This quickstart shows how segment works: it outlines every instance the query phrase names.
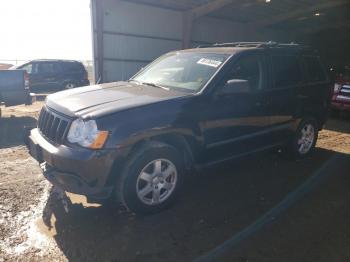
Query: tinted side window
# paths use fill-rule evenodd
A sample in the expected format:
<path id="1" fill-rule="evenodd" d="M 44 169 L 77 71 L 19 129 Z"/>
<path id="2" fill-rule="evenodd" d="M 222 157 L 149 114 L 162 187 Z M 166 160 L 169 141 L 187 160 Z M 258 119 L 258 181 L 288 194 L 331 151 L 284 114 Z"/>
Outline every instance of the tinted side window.
<path id="1" fill-rule="evenodd" d="M 83 72 L 84 70 L 84 66 L 81 64 L 77 62 L 65 62 L 63 63 L 64 71 L 71 72 Z"/>
<path id="2" fill-rule="evenodd" d="M 230 71 L 225 79 L 225 81 L 235 79 L 248 80 L 249 84 L 251 90 L 257 90 L 262 88 L 263 74 L 263 65 L 262 58 L 258 55 L 248 55 L 238 60 Z"/>
<path id="3" fill-rule="evenodd" d="M 39 73 L 57 73 L 59 70 L 60 69 L 58 64 L 57 63 L 47 62 L 42 62 L 38 64 L 38 69 Z"/>
<path id="4" fill-rule="evenodd" d="M 31 73 L 33 74 L 37 74 L 39 71 L 38 72 L 39 68 L 38 70 L 39 64 L 37 63 L 33 63 L 32 69 Z"/>
<path id="5" fill-rule="evenodd" d="M 301 82 L 302 80 L 302 75 L 299 63 L 298 57 L 296 56 L 272 56 L 272 63 L 275 88 L 282 88 L 295 85 Z"/>
<path id="6" fill-rule="evenodd" d="M 316 57 L 304 57 L 304 60 L 306 68 L 308 74 L 308 78 L 307 76 L 309 82 L 314 82 L 325 81 L 327 78 L 320 62 L 318 58 Z"/>

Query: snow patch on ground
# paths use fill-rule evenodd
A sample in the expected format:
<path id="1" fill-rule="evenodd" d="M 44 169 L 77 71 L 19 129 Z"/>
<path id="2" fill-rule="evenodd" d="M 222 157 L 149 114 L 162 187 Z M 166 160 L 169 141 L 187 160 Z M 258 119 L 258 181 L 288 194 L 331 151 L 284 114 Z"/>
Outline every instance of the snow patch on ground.
<path id="1" fill-rule="evenodd" d="M 47 236 L 41 233 L 38 228 L 36 222 L 42 216 L 42 212 L 44 208 L 49 195 L 50 186 L 45 180 L 39 183 L 44 189 L 42 195 L 38 200 L 38 204 L 30 206 L 29 210 L 19 212 L 18 214 L 12 214 L 11 211 L 6 212 L 4 217 L 1 217 L 0 224 L 4 224 L 8 227 L 14 230 L 9 238 L 5 239 L 5 241 L 1 242 L 0 245 L 1 250 L 9 256 L 20 256 L 24 254 L 29 250 L 36 250 L 36 253 L 43 253 L 54 245 L 53 240 Z"/>

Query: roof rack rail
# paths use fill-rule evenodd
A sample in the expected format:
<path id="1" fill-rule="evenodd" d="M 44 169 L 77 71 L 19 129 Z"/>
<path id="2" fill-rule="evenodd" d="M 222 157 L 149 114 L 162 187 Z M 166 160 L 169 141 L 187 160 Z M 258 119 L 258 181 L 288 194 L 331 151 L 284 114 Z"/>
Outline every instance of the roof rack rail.
<path id="1" fill-rule="evenodd" d="M 217 47 L 251 47 L 249 46 L 254 47 L 266 43 L 264 42 L 232 42 L 228 43 L 217 43 L 211 44 L 199 45 L 197 48 Z"/>
<path id="2" fill-rule="evenodd" d="M 197 48 L 224 47 L 262 47 L 266 48 L 271 47 L 289 47 L 287 48 L 294 47 L 305 47 L 293 42 L 289 43 L 278 43 L 273 41 L 269 41 L 267 42 L 240 42 L 222 43 L 218 43 L 206 45 L 201 45 L 197 47 Z"/>

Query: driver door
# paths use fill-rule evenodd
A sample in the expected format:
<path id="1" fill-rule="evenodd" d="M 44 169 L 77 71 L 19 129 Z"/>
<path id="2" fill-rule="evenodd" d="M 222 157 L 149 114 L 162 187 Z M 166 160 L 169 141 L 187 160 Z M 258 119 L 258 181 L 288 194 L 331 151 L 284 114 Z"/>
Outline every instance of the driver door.
<path id="1" fill-rule="evenodd" d="M 259 53 L 250 53 L 242 56 L 233 64 L 221 83 L 217 86 L 215 94 L 212 96 L 210 104 L 205 108 L 201 125 L 206 147 L 208 150 L 208 157 L 215 158 L 229 157 L 233 155 L 248 153 L 268 146 L 271 141 L 268 132 L 270 125 L 268 102 L 269 101 L 264 91 L 267 81 L 267 75 L 264 55 Z M 247 80 L 249 84 L 249 90 L 246 92 L 228 93 L 230 92 L 219 92 L 228 86 L 226 84 L 229 80 Z"/>

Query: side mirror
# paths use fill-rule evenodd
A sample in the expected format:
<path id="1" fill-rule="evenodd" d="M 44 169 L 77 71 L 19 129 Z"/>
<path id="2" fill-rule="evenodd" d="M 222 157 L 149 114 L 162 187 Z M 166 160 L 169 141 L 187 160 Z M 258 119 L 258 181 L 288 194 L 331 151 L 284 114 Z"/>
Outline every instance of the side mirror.
<path id="1" fill-rule="evenodd" d="M 250 90 L 249 80 L 238 79 L 231 79 L 233 80 L 228 80 L 224 86 L 220 91 L 219 94 L 231 94 L 248 93 Z"/>

